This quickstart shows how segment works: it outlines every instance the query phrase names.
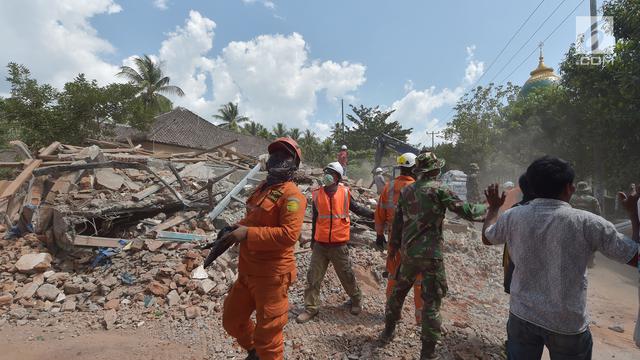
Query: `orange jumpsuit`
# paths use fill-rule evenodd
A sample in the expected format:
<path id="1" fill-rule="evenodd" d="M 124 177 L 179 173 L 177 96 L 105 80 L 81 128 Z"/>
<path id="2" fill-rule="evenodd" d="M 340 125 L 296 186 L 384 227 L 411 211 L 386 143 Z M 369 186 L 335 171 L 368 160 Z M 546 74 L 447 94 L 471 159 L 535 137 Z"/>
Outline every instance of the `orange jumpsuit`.
<path id="1" fill-rule="evenodd" d="M 238 268 L 238 278 L 224 302 L 223 327 L 232 336 L 236 338 L 240 346 L 247 350 L 255 349 L 261 360 L 283 359 L 284 355 L 283 329 L 288 320 L 288 290 L 296 277 L 296 269 L 294 246 L 300 235 L 306 208 L 306 199 L 292 181 L 270 186 L 262 185 L 247 199 L 247 215 L 238 223 L 248 227 L 247 239 L 240 244 Z M 254 310 L 256 314 L 255 324 L 250 318 Z"/>
<path id="2" fill-rule="evenodd" d="M 384 189 L 379 199 L 375 214 L 375 224 L 377 235 L 390 234 L 390 229 L 392 224 L 398 199 L 400 194 L 401 189 L 415 181 L 412 177 L 408 176 L 400 175 L 385 185 Z M 388 256 L 386 267 L 388 274 L 388 283 L 386 291 L 387 298 L 389 298 L 396 283 L 395 276 L 401 262 L 400 252 L 396 251 L 395 257 Z M 420 324 L 423 305 L 423 300 L 421 297 L 421 278 L 419 275 L 414 286 L 414 295 L 416 324 Z M 389 248 L 389 254 L 391 249 Z"/>

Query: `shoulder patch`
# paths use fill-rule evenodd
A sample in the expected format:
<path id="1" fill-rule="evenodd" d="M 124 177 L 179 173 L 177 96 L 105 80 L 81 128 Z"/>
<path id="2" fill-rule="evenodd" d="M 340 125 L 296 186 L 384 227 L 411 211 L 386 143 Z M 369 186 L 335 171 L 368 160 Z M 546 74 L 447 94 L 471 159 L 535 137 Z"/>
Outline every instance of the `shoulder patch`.
<path id="1" fill-rule="evenodd" d="M 291 197 L 287 199 L 287 201 L 286 206 L 288 211 L 291 212 L 296 212 L 298 211 L 300 207 L 300 203 L 299 199 L 292 197 Z"/>
<path id="2" fill-rule="evenodd" d="M 267 196 L 268 199 L 275 203 L 276 202 L 282 197 L 283 193 L 282 191 L 273 189 L 275 190 L 271 190 L 269 194 Z"/>

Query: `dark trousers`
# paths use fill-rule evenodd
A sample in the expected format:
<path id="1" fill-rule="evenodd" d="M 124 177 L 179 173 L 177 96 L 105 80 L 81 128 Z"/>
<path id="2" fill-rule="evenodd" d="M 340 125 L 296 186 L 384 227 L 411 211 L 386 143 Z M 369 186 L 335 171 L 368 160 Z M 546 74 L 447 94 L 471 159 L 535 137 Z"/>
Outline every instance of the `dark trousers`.
<path id="1" fill-rule="evenodd" d="M 507 326 L 508 342 L 507 347 L 508 359 L 513 360 L 537 360 L 541 359 L 544 346 L 548 348 L 551 360 L 591 360 L 593 343 L 589 329 L 580 334 L 572 335 L 564 335 L 552 332 L 521 319 L 510 313 Z"/>

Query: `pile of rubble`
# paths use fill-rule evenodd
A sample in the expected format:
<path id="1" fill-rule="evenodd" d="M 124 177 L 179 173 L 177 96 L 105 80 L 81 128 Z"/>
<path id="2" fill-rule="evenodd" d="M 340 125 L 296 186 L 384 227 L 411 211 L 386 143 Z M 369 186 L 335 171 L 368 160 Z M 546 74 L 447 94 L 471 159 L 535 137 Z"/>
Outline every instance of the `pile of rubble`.
<path id="1" fill-rule="evenodd" d="M 221 299 L 237 277 L 237 252 L 233 249 L 219 258 L 206 271 L 201 265 L 208 252 L 199 248 L 213 239 L 219 230 L 238 221 L 243 216 L 246 197 L 265 176 L 260 171 L 263 161 L 237 152 L 227 143 L 205 151 L 176 154 L 153 153 L 138 146 L 92 140 L 93 146 L 83 147 L 54 143 L 32 155 L 22 143 L 15 140 L 14 144 L 25 158 L 24 162 L 3 164 L 24 168 L 13 181 L 0 183 L 0 213 L 4 213 L 6 235 L 0 246 L 0 313 L 9 314 L 4 318 L 22 324 L 43 314 L 77 312 L 102 314 L 100 324 L 108 329 L 118 324 L 126 326 L 126 318 L 116 316 L 117 311 L 139 309 L 138 313 L 152 314 L 158 311 L 189 319 L 221 306 Z M 320 169 L 305 167 L 299 171 L 295 180 L 309 200 L 316 178 L 323 173 Z M 371 220 L 355 221 L 354 242 L 368 243 L 373 236 Z M 360 202 L 375 207 L 375 193 L 354 185 L 354 194 Z M 305 221 L 301 245 L 310 242 L 310 216 Z M 297 249 L 298 253 L 306 253 L 309 249 Z"/>

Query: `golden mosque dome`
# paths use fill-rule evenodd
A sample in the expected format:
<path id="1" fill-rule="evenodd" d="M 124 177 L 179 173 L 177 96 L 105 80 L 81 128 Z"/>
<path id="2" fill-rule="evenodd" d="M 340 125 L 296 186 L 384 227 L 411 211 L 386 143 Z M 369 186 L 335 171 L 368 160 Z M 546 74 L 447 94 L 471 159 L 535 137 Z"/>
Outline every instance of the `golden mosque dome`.
<path id="1" fill-rule="evenodd" d="M 559 76 L 555 74 L 553 68 L 549 67 L 544 63 L 544 59 L 542 50 L 542 46 L 540 46 L 540 50 L 539 63 L 537 68 L 530 72 L 530 76 L 529 78 L 522 87 L 519 93 L 519 97 L 523 97 L 530 93 L 535 89 L 559 84 L 560 80 Z"/>

